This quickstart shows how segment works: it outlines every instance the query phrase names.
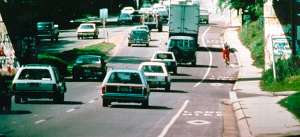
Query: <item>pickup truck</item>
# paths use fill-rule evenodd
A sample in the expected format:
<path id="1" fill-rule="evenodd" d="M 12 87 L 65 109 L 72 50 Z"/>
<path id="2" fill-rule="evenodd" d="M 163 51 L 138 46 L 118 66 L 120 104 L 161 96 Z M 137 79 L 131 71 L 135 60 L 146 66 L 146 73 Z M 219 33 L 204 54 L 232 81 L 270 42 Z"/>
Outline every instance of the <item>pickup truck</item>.
<path id="1" fill-rule="evenodd" d="M 116 69 L 108 72 L 100 88 L 100 94 L 102 97 L 102 101 L 103 99 L 102 105 L 103 107 L 107 107 L 113 102 L 126 102 L 141 103 L 143 107 L 148 107 L 149 103 L 149 99 L 150 89 L 143 71 L 138 70 Z"/>
<path id="2" fill-rule="evenodd" d="M 58 40 L 59 32 L 58 25 L 53 22 L 37 22 L 37 35 L 36 35 L 38 40 L 43 39 L 50 39 L 52 43 L 55 39 L 56 43 Z"/>

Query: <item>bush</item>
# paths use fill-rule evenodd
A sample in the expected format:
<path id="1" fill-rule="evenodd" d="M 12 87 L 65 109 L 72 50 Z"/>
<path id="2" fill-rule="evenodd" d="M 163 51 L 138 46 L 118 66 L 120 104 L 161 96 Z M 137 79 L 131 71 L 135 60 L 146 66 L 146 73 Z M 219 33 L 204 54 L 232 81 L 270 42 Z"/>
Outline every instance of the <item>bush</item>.
<path id="1" fill-rule="evenodd" d="M 65 76 L 69 75 L 68 71 L 67 70 L 67 63 L 63 60 L 54 56 L 49 55 L 45 54 L 41 54 L 43 55 L 38 55 L 38 63 L 41 64 L 48 64 L 56 67 L 60 72 L 63 76 Z"/>
<path id="2" fill-rule="evenodd" d="M 263 30 L 263 26 L 260 22 L 259 20 L 255 21 L 250 23 L 251 24 L 245 25 L 244 25 L 242 30 L 240 33 L 240 37 L 243 43 L 251 52 L 252 57 L 254 60 L 254 65 L 258 67 L 263 68 L 264 64 L 264 38 L 263 34 L 264 34 Z"/>

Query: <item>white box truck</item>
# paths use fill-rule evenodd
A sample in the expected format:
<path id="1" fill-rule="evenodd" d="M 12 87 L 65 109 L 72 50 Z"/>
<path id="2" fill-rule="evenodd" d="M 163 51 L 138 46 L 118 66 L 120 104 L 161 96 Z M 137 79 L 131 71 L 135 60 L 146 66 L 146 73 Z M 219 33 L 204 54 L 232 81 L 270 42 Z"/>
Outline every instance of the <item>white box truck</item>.
<path id="1" fill-rule="evenodd" d="M 192 4 L 181 3 L 177 4 L 171 4 L 170 7 L 169 27 L 169 37 L 174 36 L 191 36 L 198 40 L 199 24 L 200 9 L 198 4 Z"/>

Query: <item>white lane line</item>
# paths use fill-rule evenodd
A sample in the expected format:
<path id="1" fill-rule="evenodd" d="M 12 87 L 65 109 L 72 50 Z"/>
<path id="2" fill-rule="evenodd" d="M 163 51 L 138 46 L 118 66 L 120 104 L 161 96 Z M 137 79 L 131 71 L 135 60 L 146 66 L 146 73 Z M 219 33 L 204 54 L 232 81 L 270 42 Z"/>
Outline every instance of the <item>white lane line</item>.
<path id="1" fill-rule="evenodd" d="M 87 103 L 91 104 L 95 102 L 95 100 L 91 100 Z"/>
<path id="2" fill-rule="evenodd" d="M 185 101 L 177 113 L 173 116 L 171 120 L 164 128 L 158 136 L 159 137 L 164 137 L 167 133 L 168 131 L 175 122 L 179 117 L 180 115 L 185 109 L 189 102 L 189 100 L 185 100 Z"/>
<path id="3" fill-rule="evenodd" d="M 193 86 L 194 88 L 197 87 L 205 80 L 209 73 L 210 72 L 213 60 L 212 58 L 212 54 L 210 50 L 208 50 L 210 60 L 208 69 L 207 70 L 204 76 L 201 81 L 197 83 Z M 208 27 L 203 34 L 201 38 L 202 38 L 202 43 L 205 47 L 209 47 L 205 44 L 204 39 L 204 38 L 206 34 L 209 30 L 211 27 Z"/>
<path id="4" fill-rule="evenodd" d="M 43 119 L 40 119 L 42 120 L 35 121 L 35 124 L 39 124 L 45 122 L 47 120 Z"/>
<path id="5" fill-rule="evenodd" d="M 76 109 L 73 108 L 68 110 L 65 112 L 69 112 L 67 113 L 74 111 Z"/>
<path id="6" fill-rule="evenodd" d="M 236 93 L 237 92 L 230 91 L 229 93 L 230 101 L 233 102 L 237 101 L 238 99 Z"/>

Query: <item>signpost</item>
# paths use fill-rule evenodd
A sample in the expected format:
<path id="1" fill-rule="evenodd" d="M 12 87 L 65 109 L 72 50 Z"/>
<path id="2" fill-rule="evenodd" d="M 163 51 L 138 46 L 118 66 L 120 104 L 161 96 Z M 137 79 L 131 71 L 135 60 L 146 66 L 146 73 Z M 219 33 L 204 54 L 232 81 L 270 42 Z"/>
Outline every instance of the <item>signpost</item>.
<path id="1" fill-rule="evenodd" d="M 102 22 L 103 28 L 105 35 L 104 35 L 107 40 L 108 42 L 109 40 L 108 35 L 108 31 L 106 29 L 106 20 L 108 17 L 108 9 L 107 8 L 103 8 L 99 10 L 99 15 Z"/>

